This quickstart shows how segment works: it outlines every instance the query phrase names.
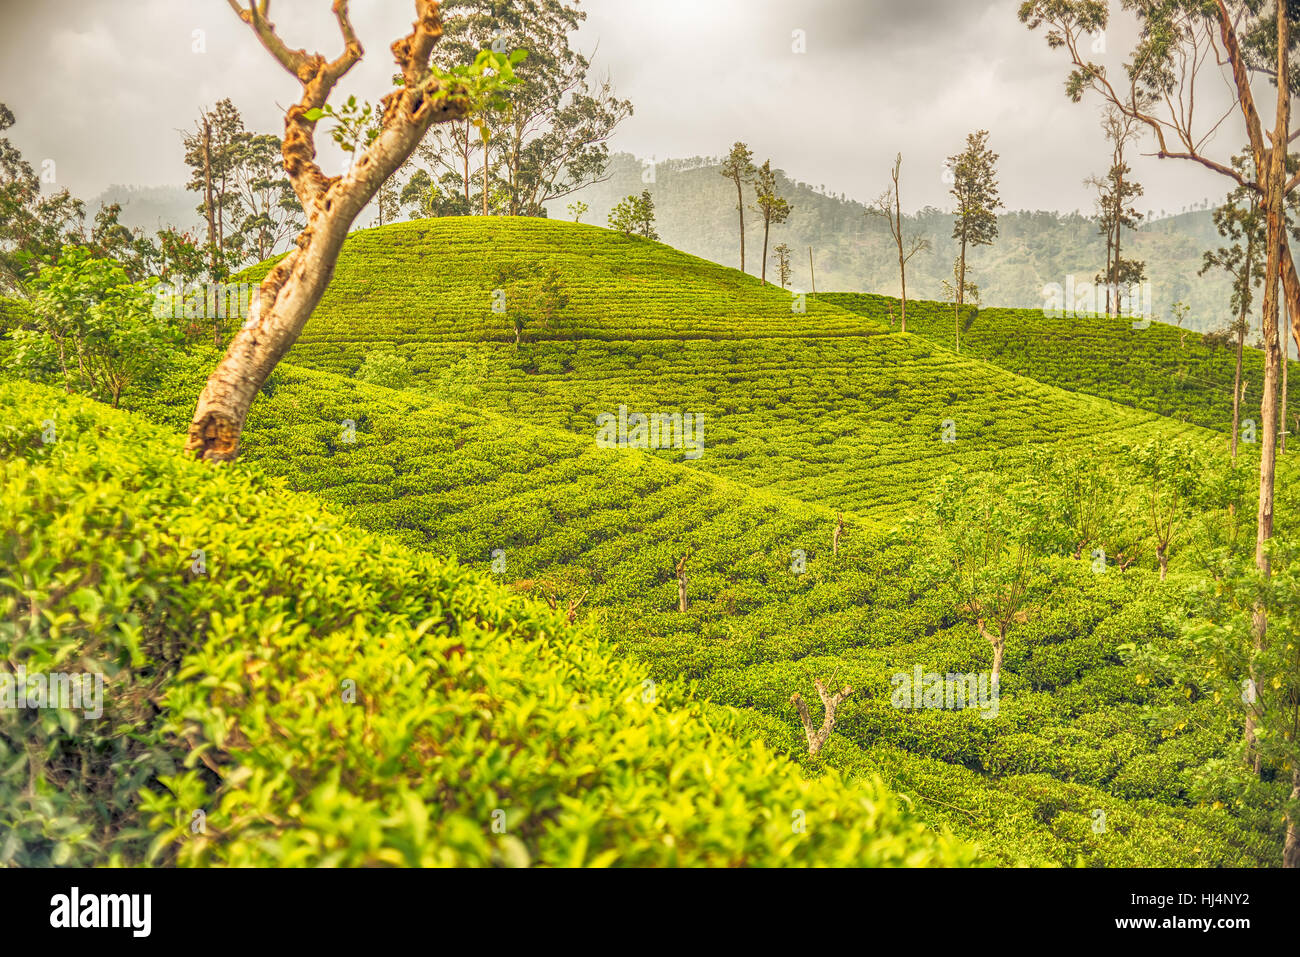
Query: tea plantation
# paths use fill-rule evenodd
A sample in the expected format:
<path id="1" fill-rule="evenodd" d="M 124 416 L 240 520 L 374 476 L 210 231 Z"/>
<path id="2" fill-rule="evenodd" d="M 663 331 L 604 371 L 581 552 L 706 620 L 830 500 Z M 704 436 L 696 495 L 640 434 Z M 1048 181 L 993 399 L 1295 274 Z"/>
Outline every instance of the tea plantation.
<path id="1" fill-rule="evenodd" d="M 688 700 L 675 682 L 648 683 L 643 666 L 613 657 L 588 626 L 573 627 L 476 573 L 345 525 L 342 515 L 245 465 L 217 471 L 179 458 L 173 436 L 135 417 L 39 386 L 0 383 L 0 487 L 6 516 L 0 604 L 4 644 L 33 670 L 72 665 L 108 675 L 103 719 L 81 721 L 73 711 L 0 711 L 0 850 L 5 864 L 157 863 L 251 865 L 911 865 L 971 863 L 971 850 L 920 825 L 878 784 L 829 775 L 811 781 L 763 746 L 745 714 Z M 51 442 L 44 421 L 58 423 Z"/>
<path id="2" fill-rule="evenodd" d="M 839 508 L 895 516 L 944 473 L 988 468 L 998 454 L 1010 469 L 1020 448 L 1062 442 L 1089 449 L 1101 444 L 1132 445 L 1158 434 L 1208 437 L 1153 415 L 1063 392 L 936 347 L 918 336 L 889 334 L 885 325 L 812 300 L 803 314 L 792 312 L 792 296 L 748 276 L 682 254 L 660 244 L 626 239 L 607 230 L 542 220 L 497 221 L 454 217 L 363 231 L 349 239 L 328 292 L 289 359 L 296 364 L 352 376 L 372 351 L 394 350 L 407 362 L 418 387 L 434 396 L 592 438 L 601 413 L 675 411 L 703 416 L 705 455 L 687 464 L 737 481 Z M 513 334 L 492 308 L 496 268 L 534 261 L 560 264 L 570 299 L 563 321 L 529 334 L 521 350 L 509 347 Z M 492 248 L 491 266 L 475 250 Z M 662 453 L 682 462 L 681 451 Z"/>
<path id="3" fill-rule="evenodd" d="M 1134 329 L 1134 319 L 1099 316 L 1051 318 L 1039 310 L 992 308 L 964 310 L 961 327 L 961 353 L 1044 383 L 1087 394 L 1226 433 L 1231 430 L 1237 342 L 1183 330 L 1159 320 Z M 908 300 L 908 331 L 950 350 L 954 348 L 955 324 L 952 304 Z M 835 305 L 869 319 L 899 326 L 899 300 L 871 294 L 832 293 L 818 295 L 819 302 Z M 1248 344 L 1258 338 L 1258 330 L 1247 337 L 1242 376 L 1245 389 L 1243 420 L 1258 412 L 1263 382 L 1263 353 Z M 1300 435 L 1300 421 L 1289 414 L 1289 433 Z M 1300 373 L 1300 364 L 1292 359 L 1289 376 L 1293 382 Z M 1227 316 L 1215 325 L 1227 327 Z M 1300 408 L 1291 403 L 1293 413 L 1300 414 Z"/>
<path id="4" fill-rule="evenodd" d="M 347 508 L 354 521 L 420 548 L 451 556 L 507 583 L 549 589 L 564 603 L 581 597 L 580 615 L 619 650 L 643 662 L 654 680 L 693 680 L 696 696 L 751 710 L 771 747 L 800 758 L 814 774 L 828 767 L 883 780 L 914 802 L 920 817 L 981 845 L 982 859 L 1003 863 L 1070 864 L 1263 864 L 1275 857 L 1282 837 L 1276 822 L 1224 800 L 1192 800 L 1189 771 L 1227 746 L 1240 730 L 1204 699 L 1194 702 L 1144 679 L 1121 655 L 1121 646 L 1174 638 L 1180 586 L 1143 571 L 1098 575 L 1085 563 L 1066 557 L 1050 560 L 1031 597 L 1047 611 L 1013 636 L 1002 683 L 1003 703 L 995 721 L 968 711 L 901 711 L 891 706 L 891 676 L 916 668 L 942 674 L 988 668 L 990 646 L 954 613 L 957 600 L 927 574 L 935 558 L 923 545 L 900 541 L 877 522 L 851 513 L 838 557 L 830 554 L 831 509 L 721 479 L 635 451 L 599 450 L 590 440 L 320 373 L 284 368 L 250 424 L 248 456 L 264 470 Z M 790 693 L 831 677 L 860 690 L 840 710 L 836 736 L 818 761 L 806 758 Z M 688 611 L 678 611 L 674 562 L 689 551 Z M 1104 835 L 1092 832 L 1097 811 L 1110 822 Z M 804 573 L 791 571 L 796 553 L 806 557 Z M 1065 470 L 1083 465 L 1065 457 Z"/>
<path id="5" fill-rule="evenodd" d="M 7 713 L 0 735 L 2 859 L 14 863 L 355 864 L 1275 866 L 1280 859 L 1288 784 L 1268 777 L 1246 792 L 1200 773 L 1227 760 L 1242 737 L 1241 716 L 1208 683 L 1175 682 L 1154 660 L 1182 647 L 1206 553 L 1252 543 L 1251 451 L 1230 469 L 1216 425 L 1070 385 L 952 352 L 923 333 L 901 335 L 860 303 L 808 302 L 711 263 L 593 227 L 534 220 L 444 218 L 354 233 L 308 330 L 253 403 L 238 464 L 214 469 L 183 460 L 175 450 L 215 354 L 194 349 L 156 389 L 134 394 L 123 413 L 39 385 L 0 382 L 0 492 L 5 498 L 0 628 L 32 662 L 101 666 L 114 686 L 106 722 Z M 951 567 L 972 501 L 1028 526 L 1037 552 L 1020 566 L 1024 589 L 997 656 Z M 623 413 L 702 415 L 699 447 L 602 448 L 597 417 Z M 995 709 L 899 705 L 900 677 L 983 673 L 1001 667 Z M 566 302 L 515 342 L 509 276 L 552 266 Z M 812 754 L 792 694 L 821 714 L 815 684 L 851 687 L 823 749 Z M 356 378 L 369 359 L 390 354 L 412 375 L 395 389 Z M 1294 528 L 1295 482 L 1288 462 L 1280 491 L 1279 528 Z M 1170 449 L 1197 482 L 1142 467 Z M 1057 350 L 1070 369 L 1082 346 Z"/>

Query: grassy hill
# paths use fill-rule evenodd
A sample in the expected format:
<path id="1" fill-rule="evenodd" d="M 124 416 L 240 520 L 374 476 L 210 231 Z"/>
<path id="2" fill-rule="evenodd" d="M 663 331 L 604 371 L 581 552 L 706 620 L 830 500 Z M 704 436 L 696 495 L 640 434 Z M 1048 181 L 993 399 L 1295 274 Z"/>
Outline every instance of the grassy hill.
<path id="1" fill-rule="evenodd" d="M 1144 487 L 1126 467 L 1132 448 L 1172 442 L 1189 458 L 1222 446 L 1211 431 L 1036 381 L 823 301 L 792 313 L 790 295 L 664 247 L 569 223 L 461 219 L 408 224 L 354 234 L 309 329 L 254 402 L 236 467 L 209 470 L 174 453 L 213 356 L 197 351 L 157 388 L 132 396 L 133 417 L 32 385 L 0 385 L 11 423 L 0 436 L 7 555 L 20 573 L 0 580 L 3 626 L 40 661 L 103 660 L 124 689 L 102 738 L 46 720 L 40 802 L 25 796 L 17 725 L 2 734 L 22 861 L 244 863 L 948 863 L 1257 866 L 1279 859 L 1284 783 L 1263 781 L 1249 798 L 1196 779 L 1241 740 L 1240 717 L 1206 689 L 1187 691 L 1134 659 L 1134 649 L 1178 647 L 1202 550 L 1238 538 L 1251 501 L 1207 498 L 1182 510 L 1169 581 L 1155 576 Z M 941 569 L 950 557 L 929 519 L 980 488 L 1005 499 L 1031 489 L 1042 529 L 1064 544 L 1033 567 L 1024 619 L 1007 636 L 999 712 L 897 706 L 898 675 L 985 673 L 994 654 Z M 518 348 L 490 304 L 497 269 L 555 262 L 573 306 Z M 598 448 L 595 416 L 620 409 L 703 415 L 702 452 Z M 1106 536 L 1137 564 L 1073 554 L 1081 475 L 1105 474 Z M 822 754 L 809 756 L 791 694 L 812 698 L 816 680 L 853 686 Z M 386 389 L 354 378 L 363 361 L 381 349 L 403 356 L 416 373 L 410 389 Z M 836 825 L 804 845 L 790 815 L 809 810 Z M 687 609 L 679 608 L 675 563 L 687 554 Z M 120 828 L 93 822 L 89 808 L 108 801 Z M 214 829 L 194 837 L 193 810 L 208 813 Z M 1294 512 L 1288 485 L 1277 510 L 1283 526 Z M 44 420 L 57 421 L 58 442 L 40 440 Z M 846 531 L 835 553 L 830 532 L 842 513 Z M 80 579 L 74 569 L 129 569 Z M 338 697 L 349 681 L 361 706 Z"/>
<path id="2" fill-rule="evenodd" d="M 987 468 L 1000 456 L 1007 469 L 1034 447 L 1059 442 L 1090 448 L 1131 446 L 1158 434 L 1206 435 L 1146 413 L 1061 391 L 947 351 L 918 336 L 890 334 L 886 322 L 813 301 L 805 314 L 791 312 L 791 296 L 756 280 L 654 243 L 625 239 L 607 230 L 543 220 L 448 218 L 355 233 L 343 248 L 337 276 L 289 358 L 295 364 L 351 376 L 376 349 L 400 353 L 414 372 L 419 387 L 436 398 L 491 409 L 524 421 L 594 437 L 597 416 L 626 408 L 647 414 L 674 411 L 704 416 L 704 453 L 689 467 L 835 508 L 897 516 L 942 474 Z M 542 329 L 518 351 L 509 346 L 514 334 L 490 310 L 493 277 L 498 268 L 536 262 L 559 263 L 572 303 L 554 329 Z M 682 451 L 660 453 L 684 462 Z"/>
<path id="3" fill-rule="evenodd" d="M 1104 317 L 1050 318 L 1040 310 L 986 308 L 969 310 L 962 315 L 961 352 L 1038 381 L 1075 392 L 1103 397 L 1118 403 L 1226 433 L 1231 431 L 1236 345 L 1158 321 L 1145 328 L 1133 329 L 1133 320 Z M 907 330 L 951 351 L 955 343 L 955 325 L 952 304 L 909 299 Z M 899 301 L 891 297 L 853 293 L 819 294 L 818 300 L 847 309 L 871 320 L 898 323 Z M 1242 418 L 1258 418 L 1263 379 L 1263 352 L 1248 346 L 1243 359 L 1244 396 Z M 1290 434 L 1300 436 L 1300 402 L 1291 402 L 1288 411 Z M 1292 359 L 1289 376 L 1299 384 L 1300 364 Z"/>

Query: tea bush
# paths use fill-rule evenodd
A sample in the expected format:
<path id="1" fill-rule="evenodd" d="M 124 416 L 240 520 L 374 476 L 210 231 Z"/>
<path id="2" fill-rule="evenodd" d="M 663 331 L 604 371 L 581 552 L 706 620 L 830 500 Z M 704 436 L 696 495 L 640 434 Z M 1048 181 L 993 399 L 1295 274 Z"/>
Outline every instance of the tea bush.
<path id="1" fill-rule="evenodd" d="M 174 862 L 185 865 L 959 865 L 973 862 L 972 850 L 909 819 L 900 802 L 875 784 L 827 774 L 812 782 L 758 739 L 740 713 L 689 702 L 673 682 L 648 683 L 643 666 L 611 658 L 586 627 L 572 627 L 473 571 L 408 550 L 356 527 L 247 464 L 212 469 L 181 457 L 175 437 L 132 416 L 39 386 L 0 382 L 0 482 L 3 504 L 0 646 L 7 669 L 103 671 L 107 685 L 103 718 L 81 720 L 69 710 L 0 709 L 0 828 L 5 862 L 27 865 Z"/>

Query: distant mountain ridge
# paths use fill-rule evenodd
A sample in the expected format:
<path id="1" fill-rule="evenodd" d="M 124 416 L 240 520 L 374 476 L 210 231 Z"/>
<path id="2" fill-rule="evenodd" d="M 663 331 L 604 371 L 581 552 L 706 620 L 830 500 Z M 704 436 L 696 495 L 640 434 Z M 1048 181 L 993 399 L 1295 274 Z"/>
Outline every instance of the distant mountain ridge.
<path id="1" fill-rule="evenodd" d="M 652 183 L 642 182 L 648 166 L 629 153 L 612 156 L 606 180 L 548 206 L 551 218 L 572 219 L 566 207 L 579 199 L 590 206 L 582 221 L 604 227 L 613 206 L 624 197 L 648 188 L 656 204 L 657 229 L 664 243 L 732 268 L 740 266 L 734 188 L 718 172 L 717 159 L 702 157 L 657 162 Z M 794 208 L 788 223 L 772 228 L 770 247 L 783 241 L 792 248 L 793 287 L 811 291 L 808 251 L 812 246 L 817 290 L 899 295 L 896 254 L 884 220 L 867 218 L 865 204 L 842 195 L 832 195 L 779 173 L 779 188 Z M 1102 270 L 1105 247 L 1093 221 L 1077 213 L 1014 211 L 1000 215 L 1000 237 L 992 247 L 973 250 L 968 260 L 984 306 L 1041 309 L 1046 285 L 1088 280 Z M 1204 251 L 1222 243 L 1213 225 L 1211 208 L 1204 208 L 1160 218 L 1127 237 L 1124 255 L 1146 260 L 1156 318 L 1173 322 L 1172 304 L 1181 300 L 1190 306 L 1186 327 L 1205 332 L 1226 326 L 1230 283 L 1219 275 L 1198 276 Z M 143 187 L 114 185 L 87 204 L 90 216 L 104 203 L 121 202 L 123 224 L 153 232 L 165 224 L 201 233 L 196 196 L 180 186 Z M 905 219 L 909 231 L 929 238 L 932 248 L 911 260 L 908 275 L 909 298 L 938 300 L 956 254 L 949 212 L 928 207 Z M 757 215 L 747 209 L 747 272 L 758 275 L 763 234 Z M 358 228 L 373 225 L 372 207 L 358 219 Z M 769 251 L 769 279 L 774 273 Z"/>
<path id="2" fill-rule="evenodd" d="M 611 158 L 608 180 L 555 203 L 548 210 L 553 218 L 571 218 L 565 207 L 578 199 L 590 206 L 582 221 L 604 226 L 610 210 L 622 197 L 648 188 L 654 198 L 660 239 L 676 248 L 736 268 L 740 259 L 734 186 L 718 173 L 718 160 L 700 157 L 662 161 L 653 166 L 653 183 L 643 182 L 648 166 L 630 154 L 620 153 Z M 772 228 L 770 246 L 783 241 L 792 248 L 793 286 L 810 291 L 808 251 L 812 246 L 817 291 L 866 292 L 897 296 L 899 291 L 896 251 L 884 220 L 866 217 L 866 205 L 843 195 L 831 195 L 779 172 L 779 189 L 794 207 L 788 223 Z M 1104 269 L 1105 247 L 1094 222 L 1079 213 L 1012 211 L 999 216 L 1000 236 L 995 245 L 968 253 L 969 267 L 985 305 L 1014 308 L 1042 308 L 1044 285 L 1089 280 Z M 1208 200 L 1195 209 L 1160 218 L 1125 238 L 1124 256 L 1146 260 L 1156 318 L 1172 322 L 1172 304 L 1181 300 L 1190 306 L 1187 327 L 1206 332 L 1226 325 L 1230 282 L 1216 275 L 1198 277 L 1204 251 L 1220 244 Z M 931 249 L 915 256 L 908 268 L 908 298 L 942 299 L 942 280 L 949 279 L 958 248 L 951 238 L 952 213 L 930 207 L 904 218 L 907 231 L 930 239 Z M 746 270 L 754 275 L 761 271 L 762 225 L 756 213 L 746 210 Z"/>

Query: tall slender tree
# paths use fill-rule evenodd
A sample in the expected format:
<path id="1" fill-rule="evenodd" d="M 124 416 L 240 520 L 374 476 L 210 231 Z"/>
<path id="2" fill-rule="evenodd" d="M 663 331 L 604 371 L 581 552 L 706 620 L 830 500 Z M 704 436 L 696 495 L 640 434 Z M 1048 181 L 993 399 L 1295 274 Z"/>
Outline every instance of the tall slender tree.
<path id="1" fill-rule="evenodd" d="M 773 224 L 781 224 L 787 221 L 792 210 L 788 201 L 780 196 L 777 191 L 776 175 L 771 166 L 771 161 L 767 160 L 756 172 L 754 182 L 756 194 L 756 203 L 752 208 L 762 216 L 764 231 L 764 238 L 761 277 L 762 284 L 766 284 L 767 255 L 770 229 Z"/>
<path id="2" fill-rule="evenodd" d="M 737 209 L 739 213 L 740 245 L 740 271 L 745 272 L 745 259 L 744 186 L 753 179 L 755 173 L 752 150 L 744 143 L 737 140 L 730 153 L 723 162 L 720 171 L 722 176 L 731 180 L 737 189 Z"/>
<path id="3" fill-rule="evenodd" d="M 1002 206 L 996 176 L 996 166 L 999 156 L 987 147 L 988 131 L 980 130 L 968 135 L 965 149 L 948 160 L 954 180 L 951 192 L 956 201 L 955 219 L 952 237 L 960 242 L 955 280 L 955 310 L 958 316 L 964 303 L 967 287 L 967 251 L 972 247 L 991 245 L 998 235 L 996 210 Z M 958 329 L 957 351 L 960 347 L 960 334 Z"/>
<path id="4" fill-rule="evenodd" d="M 906 311 L 907 299 L 906 266 L 917 253 L 929 250 L 930 246 L 929 240 L 921 237 L 905 237 L 901 209 L 901 194 L 900 183 L 902 155 L 898 153 L 891 172 L 892 186 L 875 200 L 875 204 L 866 210 L 867 216 L 883 216 L 887 221 L 897 249 L 901 288 L 900 331 L 906 333 Z"/>
<path id="5" fill-rule="evenodd" d="M 1107 317 L 1118 315 L 1121 288 L 1144 279 L 1145 263 L 1122 259 L 1124 230 L 1136 228 L 1143 216 L 1131 203 L 1144 193 L 1144 189 L 1132 176 L 1132 171 L 1126 161 L 1127 146 L 1139 135 L 1141 128 L 1136 120 L 1111 106 L 1104 111 L 1102 126 L 1104 134 L 1112 146 L 1111 166 L 1105 177 L 1091 177 L 1085 182 L 1098 190 L 1098 226 L 1106 241 L 1106 265 L 1104 273 L 1097 278 L 1105 287 Z"/>

